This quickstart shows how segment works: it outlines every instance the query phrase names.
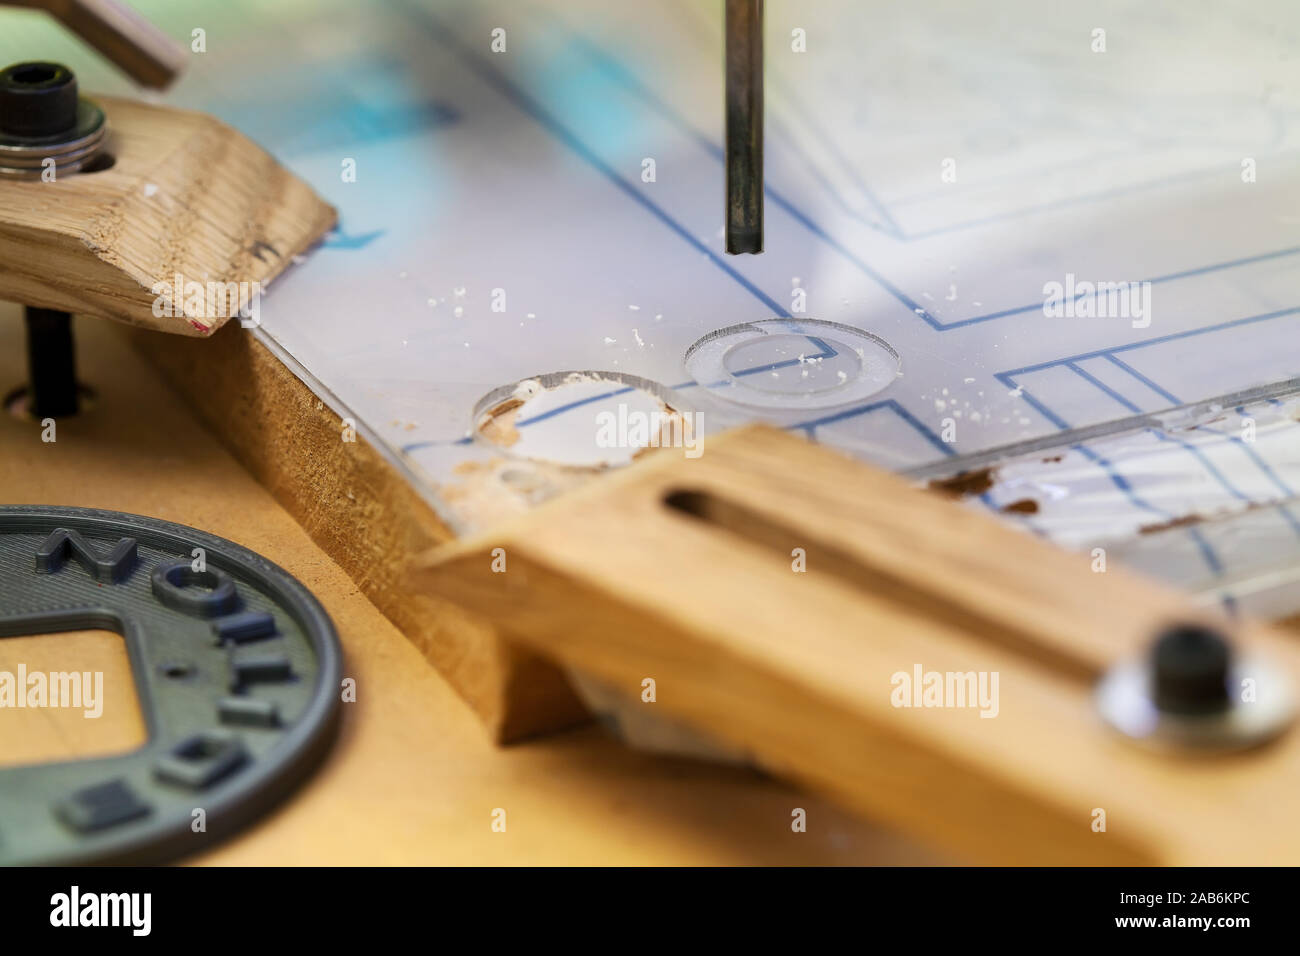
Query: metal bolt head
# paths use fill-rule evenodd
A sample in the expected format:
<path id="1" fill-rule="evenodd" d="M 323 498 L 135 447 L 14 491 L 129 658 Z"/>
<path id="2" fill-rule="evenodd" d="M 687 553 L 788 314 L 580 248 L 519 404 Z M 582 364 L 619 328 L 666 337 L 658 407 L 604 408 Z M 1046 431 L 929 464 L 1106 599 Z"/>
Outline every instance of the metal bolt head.
<path id="1" fill-rule="evenodd" d="M 1229 643 L 1221 633 L 1209 627 L 1196 624 L 1180 624 L 1169 628 L 1158 637 L 1151 653 L 1152 699 L 1158 709 L 1165 713 L 1193 716 L 1221 713 L 1230 706 L 1228 682 L 1232 653 Z"/>
<path id="2" fill-rule="evenodd" d="M 1255 649 L 1234 647 L 1222 631 L 1206 624 L 1179 622 L 1162 629 L 1147 653 L 1115 662 L 1097 685 L 1095 700 L 1103 720 L 1129 740 L 1151 750 L 1168 753 L 1224 753 L 1256 747 L 1282 734 L 1295 720 L 1295 698 L 1288 670 Z M 1250 682 L 1253 692 L 1249 697 L 1232 691 Z"/>
<path id="3" fill-rule="evenodd" d="M 78 88 L 75 75 L 66 67 L 56 63 L 34 61 L 14 64 L 0 72 L 0 130 L 9 135 L 37 139 L 59 136 L 73 129 L 78 122 Z"/>

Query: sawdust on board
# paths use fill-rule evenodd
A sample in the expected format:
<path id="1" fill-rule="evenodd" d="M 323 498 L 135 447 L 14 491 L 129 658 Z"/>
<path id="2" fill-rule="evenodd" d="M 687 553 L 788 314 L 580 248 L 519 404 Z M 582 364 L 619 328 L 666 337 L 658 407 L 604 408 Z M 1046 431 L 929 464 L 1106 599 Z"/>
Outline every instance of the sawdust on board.
<path id="1" fill-rule="evenodd" d="M 1191 513 L 1162 522 L 1142 525 L 1138 530 L 1139 534 L 1148 535 L 1178 528 L 1191 526 L 1202 523 L 1205 519 L 1201 514 Z"/>
<path id="2" fill-rule="evenodd" d="M 494 458 L 487 461 L 465 461 L 455 467 L 454 472 L 462 481 L 443 484 L 439 490 L 446 504 L 454 510 L 467 532 L 484 529 L 506 518 L 525 513 L 537 505 L 568 490 L 579 487 L 607 469 L 600 467 L 576 467 L 529 460 Z"/>
<path id="3" fill-rule="evenodd" d="M 491 408 L 481 417 L 477 426 L 478 432 L 485 438 L 494 444 L 503 447 L 511 447 L 517 443 L 521 436 L 516 426 L 519 410 L 525 405 L 523 400 L 512 397 Z"/>
<path id="4" fill-rule="evenodd" d="M 926 487 L 932 490 L 953 498 L 958 498 L 985 493 L 993 487 L 995 472 L 991 466 L 973 471 L 963 471 L 947 478 L 931 480 Z"/>
<path id="5" fill-rule="evenodd" d="M 532 399 L 543 393 L 583 384 L 596 384 L 622 386 L 622 382 L 594 373 L 575 372 L 568 375 L 559 383 L 545 387 L 538 379 L 526 379 L 519 382 L 510 397 L 502 400 L 482 413 L 475 426 L 478 435 L 499 448 L 512 448 L 520 442 L 521 434 L 518 427 L 520 416 Z M 629 457 L 632 461 L 651 449 L 663 447 L 678 447 L 693 438 L 691 420 L 679 411 L 650 393 L 638 390 L 657 405 L 660 416 L 655 434 L 647 436 L 647 444 L 634 450 Z M 546 461 L 543 457 L 533 455 L 528 460 Z M 554 464 L 567 464 L 561 461 Z"/>

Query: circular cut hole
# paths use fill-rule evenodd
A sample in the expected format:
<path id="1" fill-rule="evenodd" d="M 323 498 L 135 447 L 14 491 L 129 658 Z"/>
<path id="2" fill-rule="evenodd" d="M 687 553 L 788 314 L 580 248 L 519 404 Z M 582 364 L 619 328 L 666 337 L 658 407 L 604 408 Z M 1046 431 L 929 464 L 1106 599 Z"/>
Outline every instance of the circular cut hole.
<path id="1" fill-rule="evenodd" d="M 899 353 L 879 336 L 847 325 L 813 319 L 775 319 L 727 327 L 704 336 L 689 348 L 684 361 L 691 376 L 712 395 L 740 404 L 763 408 L 796 410 L 831 407 L 856 402 L 882 391 L 898 377 L 901 367 Z"/>
<path id="2" fill-rule="evenodd" d="M 659 383 L 622 373 L 593 372 L 559 372 L 525 380 L 495 390 L 476 403 L 472 428 L 474 437 L 517 458 L 581 468 L 601 468 L 622 466 L 650 447 L 692 448 L 697 432 L 693 413 L 682 410 L 681 402 Z M 516 469 L 502 474 L 502 480 L 513 486 L 531 487 L 537 480 L 537 475 Z"/>

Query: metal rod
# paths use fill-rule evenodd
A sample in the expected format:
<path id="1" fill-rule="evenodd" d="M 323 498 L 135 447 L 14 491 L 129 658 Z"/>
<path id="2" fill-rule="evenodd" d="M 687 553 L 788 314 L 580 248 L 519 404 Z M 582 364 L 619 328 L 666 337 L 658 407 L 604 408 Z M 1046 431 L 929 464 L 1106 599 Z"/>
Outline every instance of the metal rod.
<path id="1" fill-rule="evenodd" d="M 71 314 L 64 312 L 27 306 L 25 313 L 28 343 L 29 375 L 28 410 L 36 419 L 56 418 L 74 415 L 79 411 Z"/>
<path id="2" fill-rule="evenodd" d="M 731 254 L 763 252 L 763 17 L 762 0 L 725 0 L 726 166 L 726 251 Z"/>

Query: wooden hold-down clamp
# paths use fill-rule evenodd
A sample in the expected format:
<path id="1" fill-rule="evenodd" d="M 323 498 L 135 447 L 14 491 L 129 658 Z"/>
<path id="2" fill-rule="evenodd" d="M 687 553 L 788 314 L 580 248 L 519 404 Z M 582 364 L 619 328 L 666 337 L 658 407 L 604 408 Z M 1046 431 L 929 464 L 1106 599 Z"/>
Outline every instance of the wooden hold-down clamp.
<path id="1" fill-rule="evenodd" d="M 336 211 L 267 153 L 233 129 L 205 114 L 104 97 L 95 99 L 107 119 L 107 151 L 113 163 L 100 171 L 59 176 L 54 180 L 0 178 L 0 299 L 115 320 L 177 334 L 205 336 L 248 307 L 251 297 L 335 225 Z M 178 275 L 203 287 L 202 297 L 176 289 Z"/>
<path id="2" fill-rule="evenodd" d="M 0 298 L 27 306 L 31 380 L 27 410 L 39 417 L 75 414 L 77 403 L 70 314 L 78 313 L 190 336 L 208 336 L 231 317 L 248 314 L 266 284 L 335 225 L 336 211 L 249 139 L 207 115 L 114 98 L 80 98 L 74 73 L 62 64 L 32 61 L 0 71 Z M 135 14 L 111 0 L 0 0 L 0 4 L 46 9 L 138 81 L 151 86 L 167 85 L 179 70 L 185 54 Z"/>
<path id="3" fill-rule="evenodd" d="M 1292 809 L 1300 778 L 1300 734 L 1287 733 L 1300 659 L 1294 640 L 1270 627 L 1193 610 L 1183 597 L 1086 555 L 1070 554 L 984 514 L 784 432 L 757 425 L 714 438 L 695 461 L 663 450 L 490 533 L 435 550 L 417 575 L 417 583 L 494 621 L 504 634 L 621 693 L 627 701 L 699 730 L 784 776 L 976 862 L 1173 864 L 1294 863 L 1300 859 L 1300 823 Z"/>

